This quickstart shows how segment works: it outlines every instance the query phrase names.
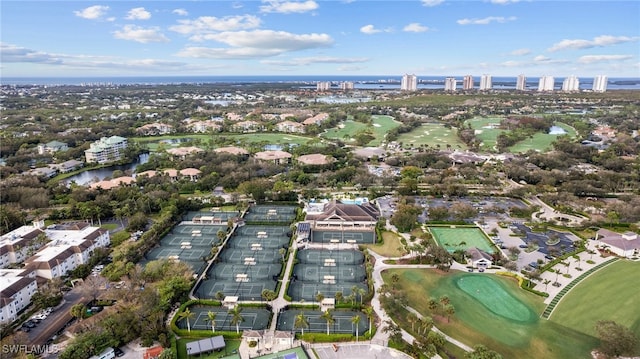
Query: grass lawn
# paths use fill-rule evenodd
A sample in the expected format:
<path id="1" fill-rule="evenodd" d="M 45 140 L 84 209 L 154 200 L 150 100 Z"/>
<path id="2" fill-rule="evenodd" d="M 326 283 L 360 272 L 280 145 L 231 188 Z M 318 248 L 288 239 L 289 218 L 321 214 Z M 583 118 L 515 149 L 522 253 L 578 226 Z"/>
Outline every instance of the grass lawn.
<path id="1" fill-rule="evenodd" d="M 422 145 L 428 145 L 432 147 L 437 147 L 439 144 L 442 149 L 447 148 L 447 144 L 453 149 L 466 149 L 466 145 L 457 137 L 457 130 L 451 128 L 447 128 L 442 124 L 426 123 L 410 132 L 401 134 L 396 142 L 402 142 L 404 148 L 412 147 L 416 148 Z"/>
<path id="2" fill-rule="evenodd" d="M 305 144 L 313 138 L 298 135 L 282 133 L 249 133 L 247 134 L 225 134 L 222 136 L 232 139 L 236 139 L 242 142 L 249 143 L 258 143 L 265 142 L 269 144 L 278 144 L 282 145 L 293 144 Z"/>
<path id="3" fill-rule="evenodd" d="M 283 145 L 288 144 L 304 144 L 310 141 L 311 137 L 290 134 L 278 133 L 248 133 L 244 134 L 236 133 L 218 133 L 213 135 L 209 134 L 168 135 L 166 136 L 142 137 L 135 137 L 130 140 L 145 144 L 152 153 L 162 148 L 166 149 L 177 147 L 181 145 L 208 147 L 213 137 L 224 137 L 228 139 L 233 139 L 242 143 L 258 143 L 279 144 Z M 160 141 L 174 141 L 179 140 L 174 143 L 165 143 Z"/>
<path id="4" fill-rule="evenodd" d="M 382 231 L 383 240 L 383 244 L 366 244 L 362 246 L 368 249 L 381 255 L 387 257 L 398 257 L 403 255 L 407 253 L 404 248 L 400 241 L 401 237 L 395 233 L 388 231 Z"/>
<path id="5" fill-rule="evenodd" d="M 100 227 L 106 229 L 110 231 L 117 229 L 119 226 L 119 224 L 115 223 L 106 223 L 108 224 L 104 224 Z"/>
<path id="6" fill-rule="evenodd" d="M 336 139 L 341 140 L 347 143 L 355 143 L 355 134 L 368 129 L 367 125 L 363 123 L 350 120 L 346 120 L 341 124 L 337 127 L 329 129 L 320 136 L 330 139 Z"/>
<path id="7" fill-rule="evenodd" d="M 532 136 L 532 138 L 526 139 L 510 147 L 509 151 L 513 153 L 521 153 L 526 152 L 530 150 L 534 150 L 540 152 L 544 152 L 552 149 L 552 143 L 561 135 L 555 134 L 537 133 Z M 562 123 L 557 122 L 555 125 L 563 128 L 567 133 L 565 134 L 573 138 L 576 136 L 576 131 L 572 127 Z"/>
<path id="8" fill-rule="evenodd" d="M 497 117 L 476 117 L 466 121 L 465 124 L 469 124 L 475 131 L 476 136 L 481 142 L 480 148 L 488 151 L 495 150 L 498 135 L 506 130 L 497 128 L 503 118 Z"/>
<path id="9" fill-rule="evenodd" d="M 237 351 L 242 341 L 238 339 L 228 340 L 230 339 L 225 339 L 226 346 L 225 349 L 219 352 L 215 352 L 209 355 L 196 356 L 200 359 L 211 359 L 222 358 L 228 355 L 231 355 L 234 350 Z M 180 359 L 187 359 L 188 357 L 186 350 L 186 343 L 199 340 L 204 338 L 188 338 L 184 337 L 177 340 L 177 357 Z"/>
<path id="10" fill-rule="evenodd" d="M 400 122 L 394 120 L 393 117 L 384 115 L 372 115 L 372 129 L 375 139 L 367 144 L 369 146 L 379 146 L 383 142 L 388 131 L 399 126 L 400 126 Z"/>
<path id="11" fill-rule="evenodd" d="M 595 338 L 552 321 L 542 320 L 539 316 L 545 306 L 542 298 L 518 288 L 516 280 L 487 274 L 472 274 L 464 272 L 445 273 L 426 269 L 394 269 L 383 272 L 383 277 L 387 283 L 391 283 L 390 276 L 395 273 L 400 279 L 396 286 L 404 292 L 411 306 L 424 315 L 431 315 L 426 298 L 431 297 L 437 299 L 444 295 L 448 296 L 455 309 L 455 313 L 449 322 L 440 316 L 435 316 L 436 326 L 444 332 L 468 345 L 482 344 L 499 353 L 505 358 L 588 358 L 590 350 L 599 344 Z"/>
<path id="12" fill-rule="evenodd" d="M 600 320 L 612 320 L 633 330 L 640 337 L 640 312 L 638 308 L 638 298 L 640 298 L 640 286 L 632 285 L 631 281 L 637 282 L 637 274 L 640 269 L 640 262 L 618 261 L 596 272 L 584 280 L 566 294 L 555 309 L 549 320 L 589 335 L 596 335 L 595 328 L 596 322 Z M 640 355 L 640 347 L 635 354 Z"/>
<path id="13" fill-rule="evenodd" d="M 450 252 L 454 252 L 456 250 L 463 250 L 465 251 L 471 248 L 476 247 L 490 254 L 495 252 L 494 248 L 479 228 L 475 227 L 450 227 L 430 226 L 429 229 L 437 243 L 442 246 Z"/>

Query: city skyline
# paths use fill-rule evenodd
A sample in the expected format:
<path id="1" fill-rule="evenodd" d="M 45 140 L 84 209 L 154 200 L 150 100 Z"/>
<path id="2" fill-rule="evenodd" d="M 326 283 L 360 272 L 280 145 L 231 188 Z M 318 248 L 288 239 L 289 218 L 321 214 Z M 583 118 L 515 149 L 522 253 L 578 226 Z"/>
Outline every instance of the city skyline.
<path id="1" fill-rule="evenodd" d="M 432 0 L 414 1 L 306 1 L 205 1 L 197 2 L 175 1 L 39 1 L 2 1 L 1 21 L 0 70 L 3 77 L 163 76 L 224 76 L 385 75 L 450 76 L 490 74 L 495 77 L 525 74 L 530 79 L 544 76 L 565 77 L 640 77 L 640 35 L 637 24 L 640 20 L 640 3 L 631 1 L 521 1 L 517 0 L 455 1 Z"/>

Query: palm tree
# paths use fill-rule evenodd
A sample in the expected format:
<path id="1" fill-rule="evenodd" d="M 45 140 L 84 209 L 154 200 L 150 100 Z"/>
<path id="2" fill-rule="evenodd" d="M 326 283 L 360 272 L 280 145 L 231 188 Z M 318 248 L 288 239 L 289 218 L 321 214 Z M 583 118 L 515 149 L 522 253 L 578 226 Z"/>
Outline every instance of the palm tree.
<path id="1" fill-rule="evenodd" d="M 301 334 L 304 335 L 304 328 L 308 328 L 309 327 L 309 323 L 303 312 L 301 312 L 295 317 L 294 326 L 294 330 L 298 328 L 302 329 L 301 330 Z"/>
<path id="2" fill-rule="evenodd" d="M 337 291 L 335 294 L 336 303 L 340 303 L 344 299 L 343 294 L 343 292 L 341 291 Z"/>
<path id="3" fill-rule="evenodd" d="M 450 300 L 448 296 L 444 295 L 445 296 L 441 296 L 439 300 L 442 305 L 443 309 L 444 310 L 446 306 L 450 303 Z"/>
<path id="4" fill-rule="evenodd" d="M 451 321 L 450 320 L 450 315 L 451 317 L 454 313 L 455 315 L 455 309 L 453 305 L 448 304 L 444 309 L 444 310 L 447 315 L 447 322 Z"/>
<path id="5" fill-rule="evenodd" d="M 361 319 L 362 318 L 358 315 L 354 315 L 351 319 L 352 324 L 355 326 L 356 341 L 358 341 L 359 331 L 359 323 Z"/>
<path id="6" fill-rule="evenodd" d="M 318 303 L 318 305 L 321 305 L 322 300 L 325 298 L 323 294 L 320 292 L 319 291 L 316 295 L 316 300 Z"/>
<path id="7" fill-rule="evenodd" d="M 548 284 L 551 282 L 549 279 L 545 279 L 543 282 L 543 283 L 545 286 L 545 292 L 547 289 Z"/>
<path id="8" fill-rule="evenodd" d="M 70 310 L 70 312 L 71 316 L 77 318 L 80 322 L 83 319 L 86 311 L 86 308 L 84 304 L 80 303 L 73 305 Z"/>
<path id="9" fill-rule="evenodd" d="M 278 251 L 282 258 L 282 262 L 284 263 L 285 261 L 285 255 L 287 251 L 285 248 L 280 248 L 279 251 Z"/>
<path id="10" fill-rule="evenodd" d="M 215 333 L 215 320 L 217 313 L 212 311 L 208 311 L 207 313 L 207 317 L 206 321 L 207 321 L 210 323 L 212 330 L 213 333 Z"/>
<path id="11" fill-rule="evenodd" d="M 358 288 L 358 293 L 360 296 L 360 305 L 364 304 L 363 303 L 363 299 L 364 295 L 368 292 L 363 288 Z"/>
<path id="12" fill-rule="evenodd" d="M 428 306 L 429 310 L 433 312 L 434 311 L 438 308 L 438 301 L 434 298 L 430 298 L 428 302 Z"/>
<path id="13" fill-rule="evenodd" d="M 369 307 L 364 308 L 364 312 L 367 317 L 369 321 L 369 333 L 371 336 L 372 332 L 372 321 L 375 313 L 373 307 L 369 306 Z"/>
<path id="14" fill-rule="evenodd" d="M 185 311 L 180 313 L 179 316 L 180 319 L 186 319 L 187 322 L 188 332 L 190 332 L 190 319 L 192 319 L 195 317 L 195 313 L 191 312 L 189 308 L 186 308 Z"/>
<path id="15" fill-rule="evenodd" d="M 351 289 L 351 293 L 350 297 L 352 298 L 352 305 L 356 304 L 355 303 L 356 297 L 357 299 L 358 289 L 359 289 L 358 286 L 354 285 Z"/>
<path id="16" fill-rule="evenodd" d="M 415 324 L 418 320 L 418 318 L 414 313 L 410 312 L 407 316 L 407 320 L 411 325 L 412 331 L 414 331 L 414 328 Z"/>
<path id="17" fill-rule="evenodd" d="M 327 335 L 331 334 L 330 333 L 330 325 L 336 322 L 330 310 L 327 310 L 320 316 L 326 321 L 327 325 Z"/>
<path id="18" fill-rule="evenodd" d="M 241 314 L 242 310 L 241 306 L 236 305 L 235 307 L 228 312 L 232 317 L 230 321 L 231 324 L 236 326 L 236 331 L 238 335 L 239 333 L 239 324 L 244 321 L 244 319 Z"/>
<path id="19" fill-rule="evenodd" d="M 422 334 L 424 335 L 428 332 L 433 328 L 433 321 L 431 317 L 424 317 L 420 322 L 420 327 L 422 330 Z"/>

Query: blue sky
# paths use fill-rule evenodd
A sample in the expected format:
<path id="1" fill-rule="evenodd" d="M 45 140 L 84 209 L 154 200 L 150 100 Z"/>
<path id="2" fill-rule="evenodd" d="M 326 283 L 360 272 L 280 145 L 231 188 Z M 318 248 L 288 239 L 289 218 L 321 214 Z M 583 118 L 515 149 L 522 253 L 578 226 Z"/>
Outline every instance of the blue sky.
<path id="1" fill-rule="evenodd" d="M 313 0 L 293 1 L 48 1 L 3 0 L 0 4 L 0 69 L 2 77 L 35 77 L 223 75 L 381 75 L 400 76 L 406 72 L 422 76 L 453 76 L 490 74 L 494 76 L 516 76 L 521 73 L 531 77 L 546 75 L 561 77 L 572 75 L 587 77 L 602 74 L 611 77 L 640 77 L 640 1 L 601 1 L 451 0 L 377 1 L 346 0 L 324 1 Z"/>

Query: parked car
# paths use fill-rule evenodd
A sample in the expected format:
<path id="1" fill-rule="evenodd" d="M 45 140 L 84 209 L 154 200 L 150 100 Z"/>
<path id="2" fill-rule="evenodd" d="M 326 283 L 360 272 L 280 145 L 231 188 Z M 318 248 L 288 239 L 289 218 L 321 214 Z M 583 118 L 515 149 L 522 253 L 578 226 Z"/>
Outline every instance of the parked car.
<path id="1" fill-rule="evenodd" d="M 114 352 L 117 357 L 121 357 L 124 356 L 124 352 L 118 347 L 114 347 Z"/>

